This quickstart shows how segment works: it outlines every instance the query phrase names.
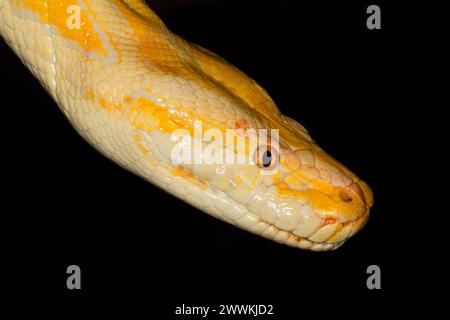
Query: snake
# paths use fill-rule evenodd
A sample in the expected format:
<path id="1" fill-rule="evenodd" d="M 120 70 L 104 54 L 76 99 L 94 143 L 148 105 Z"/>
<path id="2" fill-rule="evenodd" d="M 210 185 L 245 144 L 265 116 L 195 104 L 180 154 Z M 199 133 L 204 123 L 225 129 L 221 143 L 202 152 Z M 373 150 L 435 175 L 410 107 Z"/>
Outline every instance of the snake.
<path id="1" fill-rule="evenodd" d="M 144 0 L 0 0 L 0 35 L 53 99 L 76 131 L 93 147 L 113 162 L 157 187 L 210 215 L 254 234 L 292 247 L 316 251 L 326 251 L 338 248 L 366 224 L 374 199 L 369 185 L 320 148 L 300 123 L 282 113 L 267 92 L 254 80 L 221 57 L 174 34 Z M 174 158 L 174 150 L 178 148 L 191 160 L 199 153 L 200 159 L 207 154 L 231 155 L 242 161 L 180 161 Z M 212 131 L 218 137 L 232 133 L 244 144 L 243 149 L 216 142 L 211 133 L 208 140 L 205 134 Z M 138 201 L 146 204 L 154 215 L 168 214 L 176 220 L 176 214 L 165 212 L 164 205 L 149 197 Z M 263 139 L 264 131 L 271 132 Z"/>

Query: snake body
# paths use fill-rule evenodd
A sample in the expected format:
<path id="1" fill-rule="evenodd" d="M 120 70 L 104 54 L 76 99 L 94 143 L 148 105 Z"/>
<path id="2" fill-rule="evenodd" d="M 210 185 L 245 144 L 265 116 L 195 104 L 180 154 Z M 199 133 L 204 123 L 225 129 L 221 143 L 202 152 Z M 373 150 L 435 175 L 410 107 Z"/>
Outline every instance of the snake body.
<path id="1" fill-rule="evenodd" d="M 122 167 L 212 216 L 259 235 L 295 247 L 314 250 L 330 250 L 338 247 L 347 239 L 361 229 L 367 220 L 373 200 L 370 188 L 354 174 L 319 148 L 302 125 L 281 113 L 267 93 L 253 80 L 218 56 L 173 34 L 143 0 L 0 0 L 0 33 L 2 37 L 49 93 L 78 133 L 101 153 Z M 277 168 L 272 174 L 263 174 L 261 165 L 254 161 L 242 164 L 203 164 L 175 163 L 172 156 L 174 147 L 184 139 L 174 139 L 173 130 L 182 129 L 193 135 L 196 122 L 224 133 L 228 129 L 238 130 L 244 135 L 251 129 L 277 129 L 279 133 L 279 146 L 277 152 Z M 260 146 L 248 141 L 248 150 L 234 151 L 245 158 L 253 158 Z M 270 154 L 269 165 L 276 160 L 274 151 Z"/>

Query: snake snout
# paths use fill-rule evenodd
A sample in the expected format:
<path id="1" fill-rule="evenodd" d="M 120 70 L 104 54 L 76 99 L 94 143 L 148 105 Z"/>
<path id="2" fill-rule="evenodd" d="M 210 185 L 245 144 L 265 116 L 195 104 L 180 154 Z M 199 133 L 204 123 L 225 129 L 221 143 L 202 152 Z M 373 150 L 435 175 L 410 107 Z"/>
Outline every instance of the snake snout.
<path id="1" fill-rule="evenodd" d="M 373 203 L 373 197 L 372 192 L 366 183 L 360 180 L 345 187 L 341 187 L 337 193 L 338 195 L 334 197 L 335 201 L 335 206 L 330 212 L 324 212 L 321 216 L 322 219 L 332 218 L 338 223 L 345 225 L 346 224 L 358 224 L 358 230 L 362 228 L 364 224 L 359 223 L 363 220 L 366 221 L 368 217 L 369 211 Z"/>
<path id="2" fill-rule="evenodd" d="M 317 242 L 323 242 L 326 244 L 331 244 L 335 245 L 331 249 L 337 248 L 346 240 L 355 234 L 364 227 L 368 220 L 370 208 L 373 203 L 373 195 L 371 190 L 365 182 L 360 180 L 360 181 L 353 183 L 347 187 L 342 188 L 339 193 L 340 204 L 335 213 L 335 217 L 327 218 L 324 217 L 323 224 L 310 239 Z M 326 238 L 327 231 L 329 228 L 328 238 Z"/>
<path id="3" fill-rule="evenodd" d="M 299 242 L 306 248 L 316 251 L 321 251 L 332 250 L 338 248 L 348 239 L 362 229 L 368 220 L 370 208 L 373 202 L 373 197 L 372 192 L 366 183 L 355 178 L 350 184 L 336 188 L 335 193 L 326 196 L 322 193 L 319 197 L 315 191 L 316 198 L 312 197 L 310 203 L 302 208 L 300 223 L 294 233 L 303 239 Z"/>

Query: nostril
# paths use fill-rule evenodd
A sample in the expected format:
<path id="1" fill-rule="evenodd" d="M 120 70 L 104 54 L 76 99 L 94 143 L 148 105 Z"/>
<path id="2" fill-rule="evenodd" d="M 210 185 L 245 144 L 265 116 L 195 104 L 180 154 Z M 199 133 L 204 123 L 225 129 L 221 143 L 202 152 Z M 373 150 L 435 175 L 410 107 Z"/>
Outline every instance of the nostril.
<path id="1" fill-rule="evenodd" d="M 352 202 L 353 198 L 351 193 L 349 192 L 351 191 L 345 190 L 341 190 L 339 196 L 340 194 L 340 196 L 343 201 L 349 203 L 347 202 Z"/>

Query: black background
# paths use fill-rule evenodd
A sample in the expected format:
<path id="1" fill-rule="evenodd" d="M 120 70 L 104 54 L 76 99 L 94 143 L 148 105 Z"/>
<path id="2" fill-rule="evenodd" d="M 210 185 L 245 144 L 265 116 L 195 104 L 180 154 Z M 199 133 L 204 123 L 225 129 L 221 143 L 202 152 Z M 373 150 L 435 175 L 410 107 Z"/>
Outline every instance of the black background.
<path id="1" fill-rule="evenodd" d="M 25 218 L 29 239 L 26 250 L 15 255 L 25 256 L 32 271 L 21 274 L 31 285 L 23 292 L 39 297 L 64 298 L 156 298 L 155 308 L 168 315 L 178 303 L 271 303 L 276 305 L 278 314 L 283 317 L 307 301 L 344 301 L 392 299 L 399 295 L 419 295 L 421 291 L 418 281 L 424 280 L 420 256 L 430 244 L 419 231 L 408 227 L 411 219 L 428 228 L 424 203 L 427 197 L 421 181 L 429 179 L 431 168 L 427 162 L 437 140 L 429 138 L 431 133 L 441 129 L 435 109 L 441 102 L 433 100 L 446 84 L 437 80 L 449 51 L 443 45 L 448 36 L 444 30 L 445 12 L 439 8 L 410 3 L 406 5 L 364 2 L 353 4 L 342 1 L 309 3 L 286 1 L 201 1 L 196 3 L 178 1 L 176 6 L 154 4 L 158 14 L 174 32 L 221 55 L 259 82 L 270 94 L 284 113 L 300 121 L 323 149 L 349 167 L 372 187 L 375 197 L 371 218 L 365 228 L 337 251 L 321 253 L 292 249 L 242 231 L 208 216 L 128 173 L 100 155 L 78 136 L 51 99 L 4 43 L 0 43 L 0 65 L 2 72 L 2 116 L 4 175 L 4 209 L 7 214 Z M 82 291 L 69 291 L 66 287 L 66 267 L 72 264 L 80 265 L 82 272 Z M 372 264 L 380 265 L 382 272 L 382 290 L 372 292 L 366 288 L 366 268 Z M 366 29 L 366 7 L 371 4 L 379 4 L 382 11 L 382 30 Z"/>

